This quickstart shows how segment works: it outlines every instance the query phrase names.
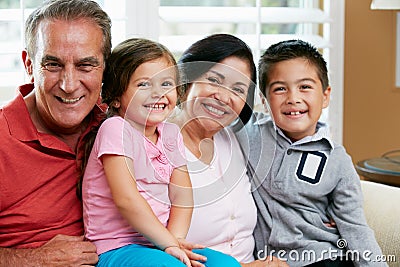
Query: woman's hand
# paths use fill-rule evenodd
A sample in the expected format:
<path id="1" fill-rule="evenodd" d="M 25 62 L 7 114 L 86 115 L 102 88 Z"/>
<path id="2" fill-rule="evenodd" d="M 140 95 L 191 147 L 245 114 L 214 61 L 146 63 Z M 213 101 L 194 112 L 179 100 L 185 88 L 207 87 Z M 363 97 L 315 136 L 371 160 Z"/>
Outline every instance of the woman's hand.
<path id="1" fill-rule="evenodd" d="M 205 246 L 191 243 L 182 238 L 179 238 L 177 239 L 182 250 L 184 250 L 186 254 L 189 258 L 193 267 L 204 267 L 206 266 L 200 262 L 204 262 L 208 259 L 205 256 L 197 254 L 192 251 L 194 249 L 200 249 L 205 248 Z"/>

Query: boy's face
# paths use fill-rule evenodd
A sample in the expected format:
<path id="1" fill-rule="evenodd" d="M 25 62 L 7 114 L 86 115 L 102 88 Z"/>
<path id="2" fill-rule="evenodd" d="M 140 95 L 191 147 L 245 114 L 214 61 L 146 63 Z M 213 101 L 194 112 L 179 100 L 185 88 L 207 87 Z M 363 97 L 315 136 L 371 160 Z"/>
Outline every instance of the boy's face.
<path id="1" fill-rule="evenodd" d="M 265 89 L 273 117 L 276 124 L 293 142 L 314 134 L 316 130 L 316 125 L 324 108 L 328 106 L 330 97 L 330 86 L 323 92 L 322 84 L 318 76 L 316 67 L 303 58 L 296 58 L 276 63 L 269 75 L 269 81 Z"/>

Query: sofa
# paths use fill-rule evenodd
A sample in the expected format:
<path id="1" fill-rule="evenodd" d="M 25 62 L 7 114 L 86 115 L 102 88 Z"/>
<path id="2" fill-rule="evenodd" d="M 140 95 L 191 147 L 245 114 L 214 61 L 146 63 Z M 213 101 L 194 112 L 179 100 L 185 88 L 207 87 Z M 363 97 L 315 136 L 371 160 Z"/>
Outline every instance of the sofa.
<path id="1" fill-rule="evenodd" d="M 364 198 L 364 208 L 367 221 L 370 227 L 374 230 L 376 239 L 380 246 L 385 257 L 391 257 L 391 261 L 395 257 L 395 262 L 388 262 L 389 267 L 400 267 L 400 187 L 396 187 L 368 181 L 361 180 L 361 184 Z"/>

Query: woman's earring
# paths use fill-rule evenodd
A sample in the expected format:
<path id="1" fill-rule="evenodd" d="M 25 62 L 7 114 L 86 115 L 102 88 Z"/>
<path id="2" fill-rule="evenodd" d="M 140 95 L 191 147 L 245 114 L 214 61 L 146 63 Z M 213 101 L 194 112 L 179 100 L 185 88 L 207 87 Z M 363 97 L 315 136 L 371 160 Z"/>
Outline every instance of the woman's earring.
<path id="1" fill-rule="evenodd" d="M 119 108 L 120 106 L 120 102 L 114 102 L 113 105 L 114 108 Z"/>

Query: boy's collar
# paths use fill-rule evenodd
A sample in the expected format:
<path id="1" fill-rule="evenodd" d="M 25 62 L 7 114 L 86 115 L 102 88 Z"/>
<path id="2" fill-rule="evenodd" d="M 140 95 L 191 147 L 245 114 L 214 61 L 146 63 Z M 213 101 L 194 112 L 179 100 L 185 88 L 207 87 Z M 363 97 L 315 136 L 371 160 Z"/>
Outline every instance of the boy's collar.
<path id="1" fill-rule="evenodd" d="M 323 122 L 318 122 L 316 127 L 316 131 L 314 135 L 310 136 L 307 136 L 297 141 L 293 142 L 283 133 L 281 129 L 276 126 L 274 122 L 274 125 L 275 129 L 278 133 L 280 135 L 288 141 L 292 145 L 300 145 L 306 143 L 317 141 L 319 141 L 323 139 L 327 140 L 332 150 L 334 148 L 334 144 L 332 138 L 331 139 L 329 128 L 327 124 Z"/>

